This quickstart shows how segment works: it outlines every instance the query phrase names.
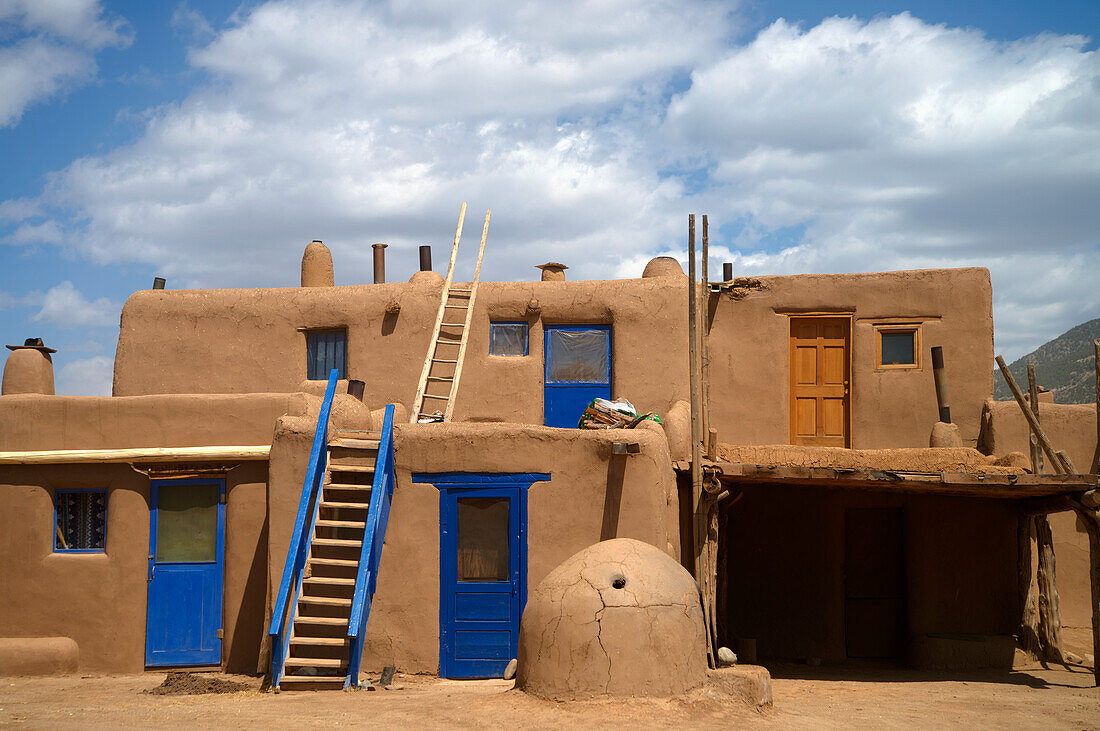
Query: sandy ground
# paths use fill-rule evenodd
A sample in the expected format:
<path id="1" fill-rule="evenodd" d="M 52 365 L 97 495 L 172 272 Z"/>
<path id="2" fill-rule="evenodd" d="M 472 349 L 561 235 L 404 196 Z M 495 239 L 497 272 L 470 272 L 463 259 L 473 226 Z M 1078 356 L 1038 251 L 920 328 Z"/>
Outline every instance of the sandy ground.
<path id="1" fill-rule="evenodd" d="M 966 726 L 1025 728 L 1100 728 L 1100 689 L 1092 687 L 1092 672 L 1032 667 L 1007 673 L 978 673 L 948 677 L 903 670 L 812 668 L 802 665 L 779 665 L 772 667 L 774 707 L 756 711 L 714 685 L 679 699 L 555 703 L 536 699 L 512 688 L 512 681 L 449 681 L 423 676 L 397 676 L 398 690 L 274 694 L 258 692 L 259 679 L 231 676 L 253 689 L 225 695 L 159 696 L 142 693 L 164 681 L 164 673 L 118 676 L 0 679 L 0 727 L 56 728 L 183 727 L 196 728 L 322 726 L 367 726 L 416 729 L 466 727 L 556 728 L 725 727 L 733 724 L 795 729 L 846 728 L 941 728 Z"/>

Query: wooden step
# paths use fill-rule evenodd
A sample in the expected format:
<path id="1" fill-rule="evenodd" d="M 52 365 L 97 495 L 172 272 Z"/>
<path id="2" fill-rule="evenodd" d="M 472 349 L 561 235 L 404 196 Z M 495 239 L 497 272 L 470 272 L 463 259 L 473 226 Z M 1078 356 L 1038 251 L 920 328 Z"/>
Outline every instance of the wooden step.
<path id="1" fill-rule="evenodd" d="M 441 327 L 465 327 L 465 322 L 461 322 L 459 323 L 441 323 Z"/>
<path id="2" fill-rule="evenodd" d="M 323 501 L 320 503 L 320 507 L 324 508 L 347 509 L 360 509 L 367 510 L 369 507 L 369 503 L 341 502 L 343 501 Z"/>
<path id="3" fill-rule="evenodd" d="M 362 543 L 362 539 L 343 539 L 321 538 L 314 538 L 312 542 L 315 545 L 337 547 L 359 547 Z"/>
<path id="4" fill-rule="evenodd" d="M 310 676 L 284 675 L 280 682 L 280 689 L 284 689 L 283 684 L 289 684 L 292 686 L 311 684 L 323 685 L 327 689 L 342 689 L 345 682 L 345 676 Z M 304 690 L 303 688 L 287 687 L 286 690 Z"/>
<path id="5" fill-rule="evenodd" d="M 336 658 L 300 658 L 291 656 L 285 659 L 285 666 L 308 667 L 326 667 L 341 668 L 347 666 L 347 660 Z"/>
<path id="6" fill-rule="evenodd" d="M 460 292 L 458 293 L 468 293 L 472 291 L 472 289 L 464 288 L 457 288 L 453 287 L 449 289 L 450 293 Z"/>
<path id="7" fill-rule="evenodd" d="M 332 617 L 318 617 L 297 615 L 294 620 L 295 624 L 304 624 L 327 625 L 334 626 L 342 626 L 346 627 L 348 623 L 348 618 Z"/>
<path id="8" fill-rule="evenodd" d="M 361 484 L 339 483 L 330 482 L 325 484 L 325 488 L 330 488 L 336 490 L 353 490 L 364 491 L 368 493 L 372 490 L 372 485 L 368 484 Z M 365 497 L 369 498 L 369 494 Z"/>
<path id="9" fill-rule="evenodd" d="M 444 359 L 432 358 L 431 361 L 433 362 L 444 363 L 457 364 L 458 361 L 455 358 L 454 360 L 450 359 Z"/>
<path id="10" fill-rule="evenodd" d="M 468 305 L 451 305 L 447 304 L 449 305 L 444 305 L 445 309 L 458 309 L 467 310 L 469 309 Z"/>
<path id="11" fill-rule="evenodd" d="M 353 578 L 327 577 L 312 576 L 307 578 L 303 579 L 304 583 L 328 585 L 347 586 L 354 586 L 357 581 Z"/>
<path id="12" fill-rule="evenodd" d="M 359 562 L 357 560 L 347 559 L 338 559 L 326 558 L 310 557 L 309 563 L 329 566 L 352 567 L 357 567 Z"/>
<path id="13" fill-rule="evenodd" d="M 375 466 L 369 465 L 343 464 L 330 462 L 329 467 L 329 472 L 347 472 L 368 473 L 372 473 L 376 470 Z"/>
<path id="14" fill-rule="evenodd" d="M 313 637 L 296 637 L 290 640 L 290 645 L 327 646 L 344 646 L 347 642 L 347 638 Z"/>
<path id="15" fill-rule="evenodd" d="M 316 522 L 316 526 L 320 527 L 339 528 L 346 528 L 361 529 L 365 528 L 365 521 L 348 521 L 332 520 L 318 519 Z"/>
<path id="16" fill-rule="evenodd" d="M 427 378 L 428 381 L 449 382 L 454 380 L 453 377 L 429 376 Z"/>
<path id="17" fill-rule="evenodd" d="M 317 605 L 338 606 L 345 606 L 350 607 L 353 599 L 349 598 L 312 596 L 303 594 L 299 594 L 299 604 L 305 603 Z"/>
<path id="18" fill-rule="evenodd" d="M 330 448 L 335 447 L 346 449 L 377 450 L 380 444 L 380 440 L 347 438 L 339 437 L 341 438 L 330 439 L 328 443 Z"/>
<path id="19" fill-rule="evenodd" d="M 422 398 L 430 398 L 438 400 L 449 400 L 451 395 L 443 396 L 438 396 L 424 393 Z"/>

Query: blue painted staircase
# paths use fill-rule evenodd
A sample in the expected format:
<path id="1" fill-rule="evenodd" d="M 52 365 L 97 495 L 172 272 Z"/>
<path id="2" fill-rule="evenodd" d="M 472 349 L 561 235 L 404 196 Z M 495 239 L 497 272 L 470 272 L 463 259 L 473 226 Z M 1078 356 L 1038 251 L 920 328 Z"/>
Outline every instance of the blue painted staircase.
<path id="1" fill-rule="evenodd" d="M 365 632 L 372 602 L 394 486 L 393 424 L 394 406 L 387 406 L 381 432 L 346 431 L 330 432 L 328 423 L 338 375 L 333 369 L 319 415 L 312 451 L 269 631 L 272 651 L 271 679 L 274 690 L 333 690 L 357 686 Z"/>

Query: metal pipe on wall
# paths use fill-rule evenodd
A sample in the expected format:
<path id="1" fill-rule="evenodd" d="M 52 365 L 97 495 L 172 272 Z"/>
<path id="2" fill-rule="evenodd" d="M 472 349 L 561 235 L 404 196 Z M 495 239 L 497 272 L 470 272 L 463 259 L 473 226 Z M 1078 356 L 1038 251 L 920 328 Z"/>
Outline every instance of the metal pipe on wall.
<path id="1" fill-rule="evenodd" d="M 431 249 L 431 245 L 421 245 L 419 248 L 419 263 L 420 271 L 432 271 Z"/>

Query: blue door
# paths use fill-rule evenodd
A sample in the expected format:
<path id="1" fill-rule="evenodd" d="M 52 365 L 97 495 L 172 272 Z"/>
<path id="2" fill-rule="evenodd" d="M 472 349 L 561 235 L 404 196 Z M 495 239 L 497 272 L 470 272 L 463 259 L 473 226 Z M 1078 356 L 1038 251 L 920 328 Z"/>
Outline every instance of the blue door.
<path id="1" fill-rule="evenodd" d="M 151 517 L 146 645 L 146 666 L 220 665 L 221 647 L 224 536 L 224 480 L 202 479 L 153 480 L 151 487 Z"/>
<path id="2" fill-rule="evenodd" d="M 440 491 L 440 676 L 452 678 L 475 678 L 500 677 L 510 659 L 517 656 L 519 624 L 526 597 L 526 538 L 527 490 L 534 481 L 549 480 L 549 474 L 485 474 L 450 473 L 413 475 L 413 482 L 432 482 Z"/>
<path id="3" fill-rule="evenodd" d="M 587 325 L 583 326 L 546 326 L 545 331 L 545 351 L 544 424 L 553 427 L 576 428 L 584 410 L 595 397 L 611 399 L 611 327 L 606 325 Z"/>

